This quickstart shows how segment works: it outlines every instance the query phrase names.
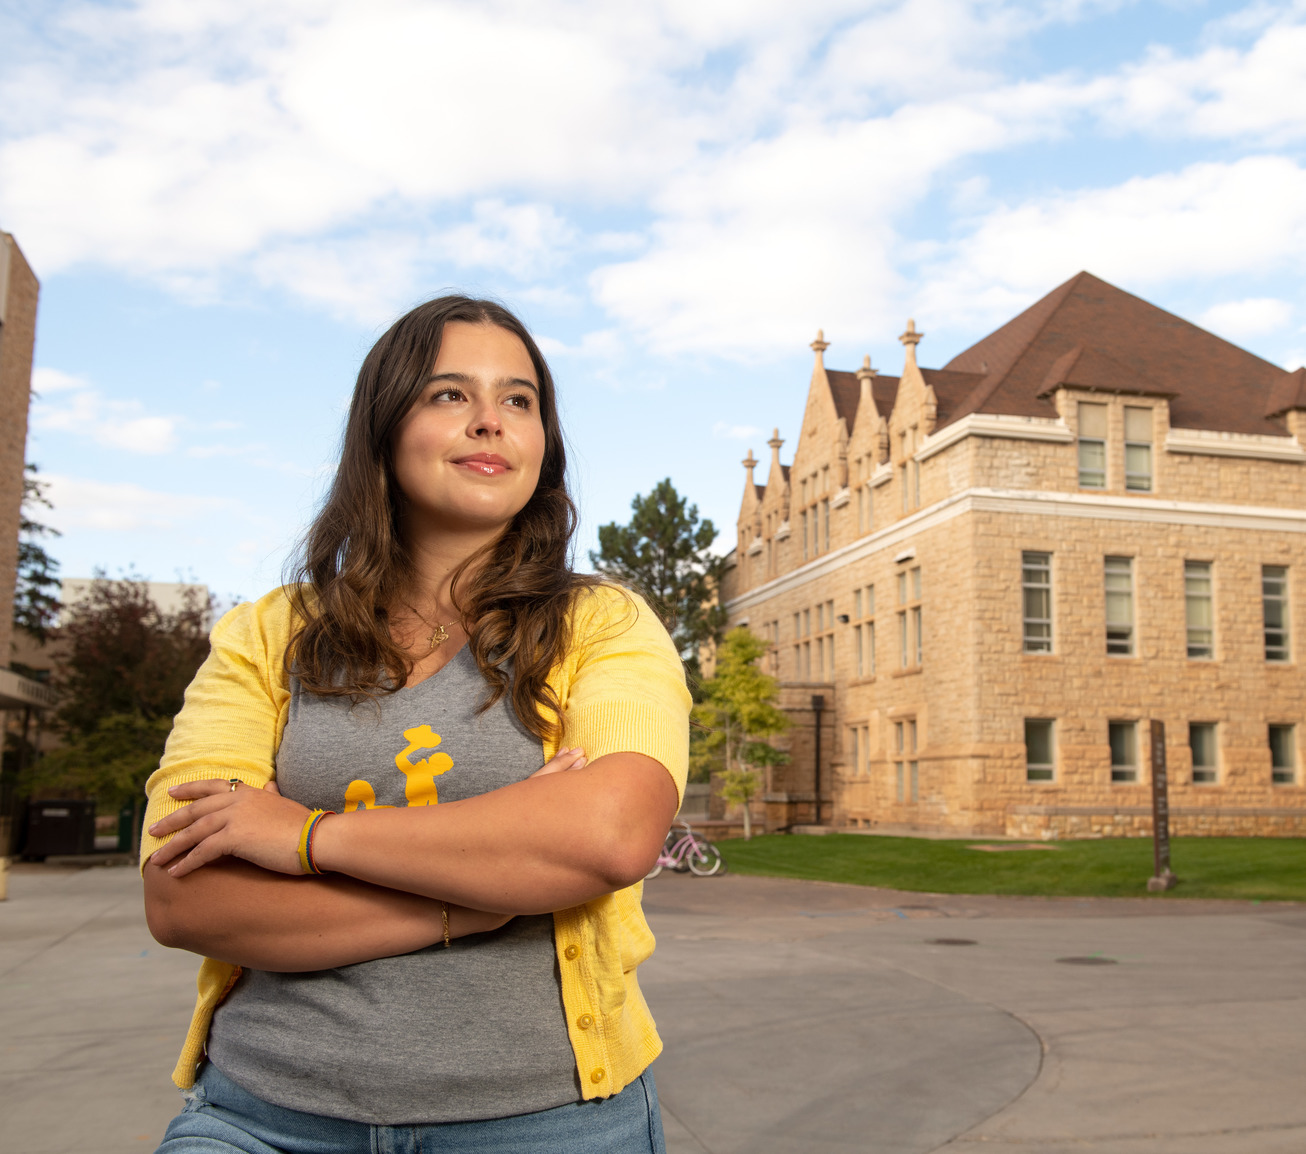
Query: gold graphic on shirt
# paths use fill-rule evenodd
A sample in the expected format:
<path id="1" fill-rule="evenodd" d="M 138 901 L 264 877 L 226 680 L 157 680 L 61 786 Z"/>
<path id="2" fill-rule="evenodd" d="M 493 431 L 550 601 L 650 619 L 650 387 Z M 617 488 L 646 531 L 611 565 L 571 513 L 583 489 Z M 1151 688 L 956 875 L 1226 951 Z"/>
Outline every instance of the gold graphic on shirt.
<path id="1" fill-rule="evenodd" d="M 445 752 L 436 752 L 429 757 L 415 762 L 411 760 L 411 755 L 422 749 L 432 749 L 441 743 L 442 737 L 433 731 L 430 725 L 423 725 L 403 731 L 403 736 L 409 743 L 394 759 L 395 765 L 405 776 L 405 798 L 409 807 L 439 804 L 435 778 L 453 767 L 453 759 Z M 345 793 L 345 810 L 381 808 L 396 808 L 377 804 L 374 787 L 367 780 L 357 779 L 347 785 Z"/>
<path id="2" fill-rule="evenodd" d="M 366 780 L 356 779 L 347 786 L 345 793 L 345 811 L 353 810 L 379 808 L 396 808 L 392 806 L 379 806 L 376 801 L 375 792 L 372 786 Z"/>
<path id="3" fill-rule="evenodd" d="M 405 796 L 409 807 L 439 804 L 435 778 L 451 769 L 454 763 L 452 758 L 444 752 L 436 752 L 428 758 L 415 762 L 410 761 L 410 755 L 418 750 L 438 746 L 443 739 L 433 731 L 429 724 L 405 730 L 403 734 L 410 744 L 395 757 L 395 766 L 406 775 Z"/>

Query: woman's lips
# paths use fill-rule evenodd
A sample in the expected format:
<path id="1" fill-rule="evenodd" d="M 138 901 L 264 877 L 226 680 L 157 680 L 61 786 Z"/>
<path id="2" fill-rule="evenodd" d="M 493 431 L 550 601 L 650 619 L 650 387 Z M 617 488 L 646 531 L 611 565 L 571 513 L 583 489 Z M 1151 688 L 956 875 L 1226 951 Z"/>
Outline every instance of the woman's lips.
<path id="1" fill-rule="evenodd" d="M 491 454 L 479 454 L 458 459 L 453 464 L 467 468 L 481 475 L 488 476 L 498 475 L 508 471 L 509 466 L 506 460 L 499 456 Z"/>

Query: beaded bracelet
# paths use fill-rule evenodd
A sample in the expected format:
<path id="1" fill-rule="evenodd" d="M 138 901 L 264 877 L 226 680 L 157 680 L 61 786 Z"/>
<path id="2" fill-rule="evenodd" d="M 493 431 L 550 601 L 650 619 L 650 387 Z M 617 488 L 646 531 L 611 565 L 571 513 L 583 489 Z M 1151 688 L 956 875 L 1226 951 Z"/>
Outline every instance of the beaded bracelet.
<path id="1" fill-rule="evenodd" d="M 298 847 L 298 854 L 301 867 L 304 874 L 320 874 L 324 872 L 317 867 L 313 857 L 312 842 L 314 834 L 318 826 L 325 816 L 331 815 L 335 812 L 315 808 L 308 816 L 301 831 Z"/>

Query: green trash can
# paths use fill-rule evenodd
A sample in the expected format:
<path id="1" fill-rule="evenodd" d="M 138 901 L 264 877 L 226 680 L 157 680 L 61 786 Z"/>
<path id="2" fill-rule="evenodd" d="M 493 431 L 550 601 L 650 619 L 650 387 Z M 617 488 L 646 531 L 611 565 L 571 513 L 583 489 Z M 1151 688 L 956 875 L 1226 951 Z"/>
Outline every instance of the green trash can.
<path id="1" fill-rule="evenodd" d="M 121 806 L 118 814 L 117 841 L 117 851 L 123 853 L 132 853 L 137 849 L 136 837 L 139 823 L 143 818 L 140 799 L 134 799 L 126 802 Z"/>

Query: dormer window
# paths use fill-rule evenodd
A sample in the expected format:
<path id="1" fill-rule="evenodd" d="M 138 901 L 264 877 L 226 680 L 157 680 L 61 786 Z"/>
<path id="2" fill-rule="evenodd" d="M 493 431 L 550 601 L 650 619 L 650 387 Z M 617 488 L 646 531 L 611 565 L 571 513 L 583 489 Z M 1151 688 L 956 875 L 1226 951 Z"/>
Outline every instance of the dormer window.
<path id="1" fill-rule="evenodd" d="M 1078 481 L 1079 488 L 1106 489 L 1106 446 L 1108 422 L 1107 412 L 1108 406 L 1103 403 L 1079 402 L 1078 407 Z"/>
<path id="2" fill-rule="evenodd" d="M 1149 408 L 1125 406 L 1124 411 L 1125 449 L 1125 468 L 1126 490 L 1149 492 L 1153 489 L 1153 410 Z"/>

